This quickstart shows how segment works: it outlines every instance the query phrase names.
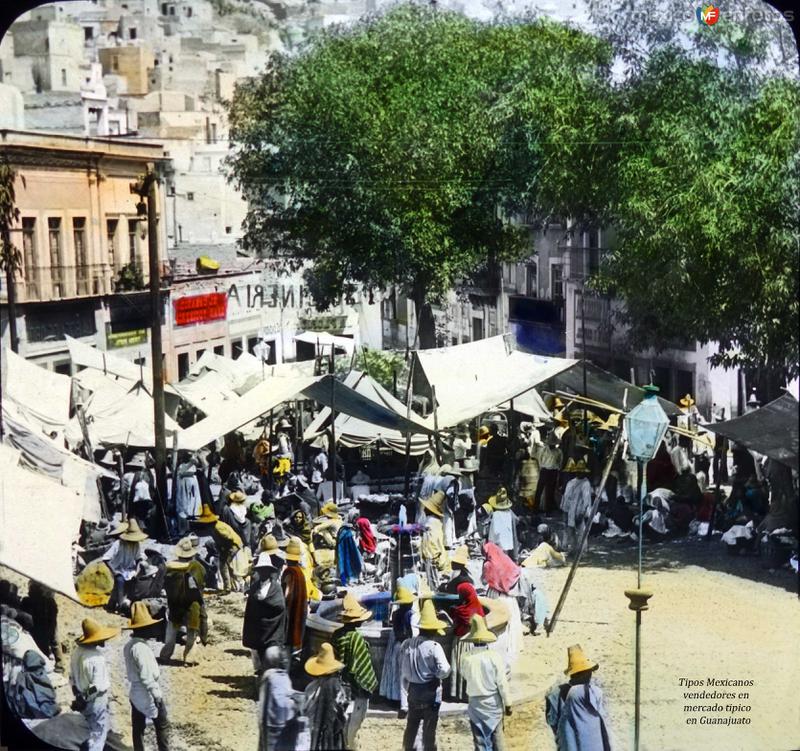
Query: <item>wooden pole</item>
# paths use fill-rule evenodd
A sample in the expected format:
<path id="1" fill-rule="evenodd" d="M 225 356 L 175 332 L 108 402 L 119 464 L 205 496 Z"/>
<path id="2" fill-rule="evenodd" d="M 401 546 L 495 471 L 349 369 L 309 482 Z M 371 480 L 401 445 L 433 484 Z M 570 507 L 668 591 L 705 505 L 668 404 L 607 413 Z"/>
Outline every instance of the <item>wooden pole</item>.
<path id="1" fill-rule="evenodd" d="M 436 456 L 437 462 L 441 464 L 442 458 L 441 442 L 438 425 L 438 411 L 435 386 L 431 386 L 432 393 L 434 424 L 434 432 Z"/>
<path id="2" fill-rule="evenodd" d="M 577 568 L 585 549 L 591 527 L 591 521 L 586 526 L 576 554 L 569 573 L 552 616 L 546 629 L 548 637 L 554 629 L 575 575 Z M 602 494 L 615 458 L 621 444 L 623 432 L 621 425 L 605 465 L 598 490 L 592 506 L 589 519 L 593 519 L 597 512 Z"/>
<path id="3" fill-rule="evenodd" d="M 274 421 L 274 409 L 270 409 L 269 416 L 269 439 L 268 443 L 269 447 L 268 456 L 268 485 L 271 491 L 274 490 L 273 456 L 274 448 L 274 433 L 273 429 Z"/>
<path id="4" fill-rule="evenodd" d="M 404 484 L 404 498 L 407 503 L 410 493 L 410 466 L 411 432 L 406 432 L 405 459 Z M 411 415 L 413 374 L 414 368 L 414 359 L 412 355 L 411 364 L 409 368 L 409 372 L 406 393 L 407 420 L 410 419 Z"/>
<path id="5" fill-rule="evenodd" d="M 509 418 L 508 423 L 510 436 L 509 446 L 510 450 L 511 462 L 509 487 L 507 489 L 512 500 L 516 500 L 515 484 L 517 463 L 516 455 L 518 448 L 518 437 L 516 427 L 516 422 L 514 416 L 514 400 L 511 398 L 510 403 Z"/>
<path id="6" fill-rule="evenodd" d="M 332 492 L 333 490 L 333 502 L 338 505 L 338 474 L 336 465 L 337 459 L 335 422 L 336 417 L 335 406 L 335 378 L 331 372 L 331 405 L 330 409 L 331 413 L 331 431 L 330 462 L 332 471 L 333 481 Z M 331 354 L 331 368 L 333 368 L 333 348 Z"/>

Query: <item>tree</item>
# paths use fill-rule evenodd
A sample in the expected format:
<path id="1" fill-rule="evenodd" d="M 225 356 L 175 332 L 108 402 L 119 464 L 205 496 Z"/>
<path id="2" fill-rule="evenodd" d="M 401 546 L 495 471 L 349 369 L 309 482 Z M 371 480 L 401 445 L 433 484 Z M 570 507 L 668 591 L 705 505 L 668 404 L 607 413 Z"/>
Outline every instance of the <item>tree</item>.
<path id="1" fill-rule="evenodd" d="M 798 372 L 798 262 L 800 214 L 800 89 L 796 81 L 776 77 L 759 82 L 736 70 L 693 60 L 675 49 L 664 49 L 653 55 L 643 69 L 625 86 L 620 123 L 620 151 L 614 171 L 615 192 L 610 205 L 619 241 L 605 263 L 599 288 L 614 292 L 626 302 L 625 318 L 633 346 L 663 349 L 678 338 L 720 342 L 721 351 L 712 362 L 728 367 L 758 366 L 792 378 Z"/>
<path id="2" fill-rule="evenodd" d="M 16 322 L 16 275 L 21 272 L 22 264 L 22 257 L 20 252 L 11 241 L 10 231 L 12 226 L 19 220 L 19 210 L 16 206 L 15 183 L 17 172 L 6 163 L 0 163 L 0 271 L 5 272 L 6 279 L 10 340 L 12 352 L 18 352 L 19 343 Z"/>
<path id="3" fill-rule="evenodd" d="M 397 285 L 415 302 L 421 347 L 435 346 L 435 331 L 431 305 L 469 275 L 527 251 L 522 231 L 506 219 L 507 213 L 529 205 L 543 212 L 587 213 L 594 210 L 595 194 L 602 192 L 601 164 L 587 143 L 610 121 L 607 76 L 610 52 L 607 44 L 581 32 L 546 22 L 482 24 L 458 14 L 407 4 L 352 26 L 325 29 L 297 57 L 273 56 L 263 76 L 238 88 L 230 109 L 231 137 L 236 146 L 229 160 L 230 176 L 249 201 L 243 245 L 250 250 L 314 262 L 306 278 L 317 307 L 323 308 L 360 286 L 373 291 Z"/>

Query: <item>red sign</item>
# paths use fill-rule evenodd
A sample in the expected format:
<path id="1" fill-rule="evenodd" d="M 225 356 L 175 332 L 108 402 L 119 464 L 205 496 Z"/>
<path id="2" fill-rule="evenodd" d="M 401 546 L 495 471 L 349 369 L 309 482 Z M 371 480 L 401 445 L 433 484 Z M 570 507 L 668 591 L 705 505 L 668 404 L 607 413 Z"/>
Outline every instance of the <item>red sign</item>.
<path id="1" fill-rule="evenodd" d="M 175 324 L 180 326 L 226 319 L 227 307 L 227 294 L 223 292 L 216 292 L 179 298 L 173 301 Z"/>

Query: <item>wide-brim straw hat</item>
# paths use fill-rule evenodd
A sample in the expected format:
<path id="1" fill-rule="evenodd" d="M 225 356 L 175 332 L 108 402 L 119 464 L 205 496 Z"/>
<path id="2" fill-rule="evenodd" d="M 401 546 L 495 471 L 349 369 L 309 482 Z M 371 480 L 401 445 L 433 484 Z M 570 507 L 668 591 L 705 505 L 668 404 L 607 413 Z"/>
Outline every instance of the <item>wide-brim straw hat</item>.
<path id="1" fill-rule="evenodd" d="M 613 413 L 609 415 L 606 421 L 601 424 L 600 429 L 609 431 L 619 428 L 619 423 L 620 417 L 619 413 Z"/>
<path id="2" fill-rule="evenodd" d="M 465 641 L 475 643 L 482 643 L 487 644 L 497 641 L 497 637 L 493 632 L 489 630 L 486 624 L 485 618 L 475 613 L 470 620 L 470 632 L 462 638 Z"/>
<path id="3" fill-rule="evenodd" d="M 232 491 L 228 496 L 228 502 L 236 504 L 240 504 L 245 502 L 247 498 L 243 492 L 239 491 Z"/>
<path id="4" fill-rule="evenodd" d="M 448 475 L 453 476 L 460 477 L 461 473 L 459 469 L 449 464 L 445 464 L 440 467 L 439 474 L 440 476 L 444 476 Z"/>
<path id="5" fill-rule="evenodd" d="M 146 468 L 147 466 L 146 458 L 145 454 L 140 452 L 136 454 L 130 459 L 126 462 L 124 466 L 141 468 Z"/>
<path id="6" fill-rule="evenodd" d="M 335 519 L 340 518 L 339 507 L 333 501 L 329 501 L 321 507 L 320 511 L 322 515 L 328 518 Z"/>
<path id="7" fill-rule="evenodd" d="M 127 627 L 128 630 L 134 630 L 147 627 L 162 622 L 163 619 L 154 619 L 151 614 L 147 606 L 144 602 L 138 601 L 131 604 L 131 618 Z"/>
<path id="8" fill-rule="evenodd" d="M 128 530 L 128 521 L 123 521 L 110 528 L 106 533 L 107 537 L 117 536 L 122 534 Z"/>
<path id="9" fill-rule="evenodd" d="M 395 597 L 392 602 L 395 604 L 404 605 L 413 604 L 415 597 L 412 591 L 406 587 L 399 585 L 395 592 Z"/>
<path id="10" fill-rule="evenodd" d="M 200 516 L 196 517 L 193 521 L 200 523 L 211 523 L 215 522 L 219 520 L 219 516 L 214 513 L 210 505 L 204 503 L 202 507 L 202 512 Z"/>
<path id="11" fill-rule="evenodd" d="M 363 607 L 351 593 L 347 592 L 343 599 L 342 611 L 340 616 L 343 623 L 365 622 L 373 617 L 373 613 L 368 609 Z"/>
<path id="12" fill-rule="evenodd" d="M 320 647 L 319 652 L 305 662 L 305 669 L 308 674 L 312 676 L 317 677 L 328 675 L 341 671 L 344 667 L 343 663 L 335 659 L 333 648 L 329 642 L 323 642 Z"/>
<path id="13" fill-rule="evenodd" d="M 577 463 L 572 457 L 567 462 L 563 470 L 565 473 L 584 474 L 588 473 L 588 468 L 583 460 L 579 460 Z"/>
<path id="14" fill-rule="evenodd" d="M 267 534 L 262 537 L 259 543 L 259 551 L 274 555 L 284 556 L 284 552 L 280 548 L 277 540 L 275 536 L 271 534 Z"/>
<path id="15" fill-rule="evenodd" d="M 84 645 L 88 645 L 100 643 L 115 637 L 119 635 L 120 629 L 112 627 L 108 627 L 102 626 L 93 619 L 87 618 L 82 621 L 82 627 L 83 635 L 77 639 L 77 643 Z"/>
<path id="16" fill-rule="evenodd" d="M 425 599 L 422 604 L 420 614 L 419 629 L 442 632 L 447 628 L 448 624 L 437 617 L 434 604 L 432 599 Z"/>
<path id="17" fill-rule="evenodd" d="M 679 400 L 679 405 L 685 408 L 689 408 L 695 404 L 695 401 L 690 394 L 687 393 L 684 397 Z"/>
<path id="18" fill-rule="evenodd" d="M 445 493 L 441 491 L 436 491 L 428 498 L 421 501 L 424 508 L 431 513 L 442 518 L 444 515 L 444 506 L 446 498 Z"/>
<path id="19" fill-rule="evenodd" d="M 495 495 L 489 498 L 489 502 L 494 510 L 507 510 L 512 508 L 512 503 L 505 488 L 500 488 Z"/>
<path id="20" fill-rule="evenodd" d="M 301 541 L 295 537 L 289 538 L 289 540 L 284 552 L 285 560 L 298 562 L 302 559 L 302 550 Z"/>
<path id="21" fill-rule="evenodd" d="M 479 471 L 479 465 L 478 460 L 474 457 L 468 457 L 463 460 L 463 462 L 458 466 L 462 474 L 467 473 L 475 473 Z"/>
<path id="22" fill-rule="evenodd" d="M 286 428 L 291 428 L 292 426 L 291 422 L 285 417 L 281 417 L 278 422 L 276 426 L 277 429 Z"/>
<path id="23" fill-rule="evenodd" d="M 454 553 L 450 557 L 451 563 L 459 564 L 465 566 L 468 564 L 469 558 L 469 551 L 467 545 L 463 545 L 458 547 Z"/>
<path id="24" fill-rule="evenodd" d="M 187 571 L 190 565 L 188 561 L 184 560 L 171 560 L 166 562 L 165 566 L 167 571 Z"/>
<path id="25" fill-rule="evenodd" d="M 141 542 L 148 539 L 148 535 L 143 532 L 140 527 L 137 520 L 134 517 L 128 520 L 128 527 L 126 531 L 120 535 L 120 539 L 129 542 Z"/>
<path id="26" fill-rule="evenodd" d="M 182 538 L 175 546 L 174 554 L 178 560 L 179 559 L 189 560 L 194 558 L 197 553 L 197 550 L 190 539 L 186 538 Z"/>
<path id="27" fill-rule="evenodd" d="M 598 663 L 590 661 L 583 651 L 580 645 L 576 644 L 568 647 L 568 668 L 564 671 L 567 676 L 571 676 L 577 673 L 588 671 L 594 671 L 598 669 L 599 665 Z"/>
<path id="28" fill-rule="evenodd" d="M 98 463 L 105 466 L 116 467 L 117 465 L 117 460 L 112 450 L 107 450 L 103 456 L 103 457 L 98 460 Z"/>
<path id="29" fill-rule="evenodd" d="M 260 569 L 269 568 L 277 570 L 277 567 L 273 561 L 272 562 L 271 554 L 266 552 L 261 552 L 258 556 L 253 565 L 253 569 Z"/>

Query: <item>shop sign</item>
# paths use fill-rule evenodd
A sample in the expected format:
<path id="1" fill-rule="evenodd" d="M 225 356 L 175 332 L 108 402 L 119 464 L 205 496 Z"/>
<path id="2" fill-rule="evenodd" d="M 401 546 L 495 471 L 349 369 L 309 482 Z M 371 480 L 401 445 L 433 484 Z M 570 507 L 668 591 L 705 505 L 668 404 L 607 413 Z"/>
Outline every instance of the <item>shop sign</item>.
<path id="1" fill-rule="evenodd" d="M 147 343 L 147 329 L 137 329 L 132 331 L 120 332 L 108 332 L 106 338 L 108 349 L 116 349 L 140 345 Z"/>
<path id="2" fill-rule="evenodd" d="M 182 297 L 174 300 L 174 317 L 175 325 L 180 326 L 222 320 L 226 319 L 228 295 L 224 292 L 211 293 Z"/>

